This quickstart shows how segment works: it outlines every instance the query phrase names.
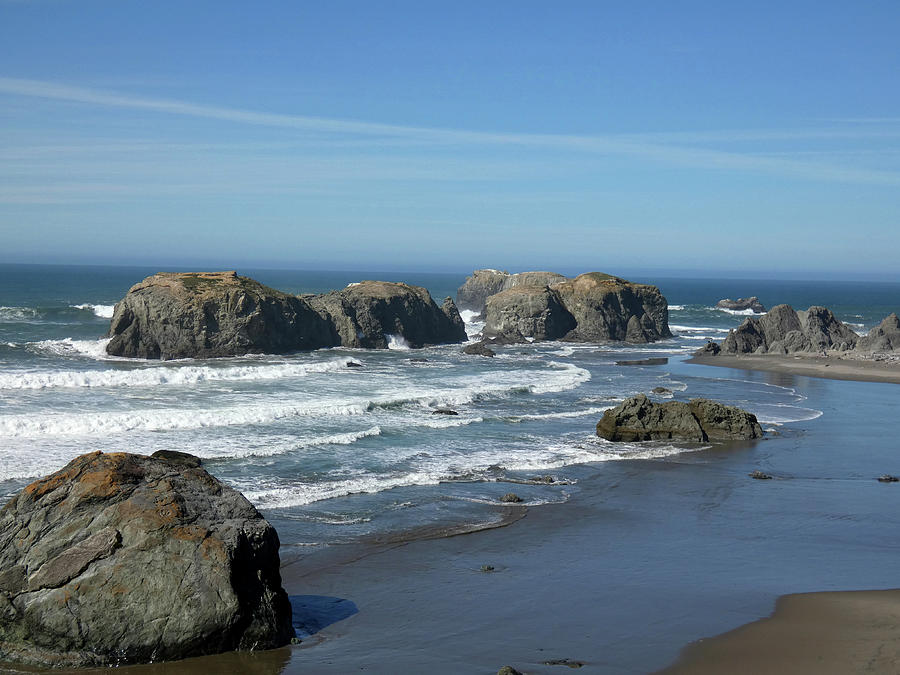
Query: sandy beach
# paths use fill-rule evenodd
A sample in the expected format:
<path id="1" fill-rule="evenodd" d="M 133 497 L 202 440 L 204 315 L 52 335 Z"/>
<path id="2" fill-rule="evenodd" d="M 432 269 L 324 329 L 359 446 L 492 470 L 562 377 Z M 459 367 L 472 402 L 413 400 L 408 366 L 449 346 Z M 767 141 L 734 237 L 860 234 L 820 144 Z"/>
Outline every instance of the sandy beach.
<path id="1" fill-rule="evenodd" d="M 685 649 L 677 664 L 659 672 L 668 675 L 693 674 L 698 675 L 726 673 L 745 674 L 788 672 L 800 675 L 842 675 L 848 673 L 895 673 L 900 671 L 900 590 L 800 594 L 779 598 L 774 615 L 711 639 L 698 641 Z"/>
<path id="2" fill-rule="evenodd" d="M 879 382 L 900 383 L 900 360 L 875 360 L 832 355 L 822 356 L 798 355 L 719 354 L 715 356 L 695 356 L 686 362 L 693 364 L 737 369 L 766 371 L 821 378 L 870 382 Z"/>

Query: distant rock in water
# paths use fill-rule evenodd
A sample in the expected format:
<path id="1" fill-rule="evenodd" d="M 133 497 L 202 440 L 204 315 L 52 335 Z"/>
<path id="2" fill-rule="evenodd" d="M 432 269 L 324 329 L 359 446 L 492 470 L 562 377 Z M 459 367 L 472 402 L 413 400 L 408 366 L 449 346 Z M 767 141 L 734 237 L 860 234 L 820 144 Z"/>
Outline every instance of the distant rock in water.
<path id="1" fill-rule="evenodd" d="M 483 335 L 488 336 L 502 336 L 515 341 L 536 340 L 561 340 L 581 342 L 625 341 L 635 343 L 645 343 L 669 337 L 667 301 L 655 286 L 636 284 L 603 273 L 587 273 L 570 280 L 561 281 L 545 286 L 523 284 L 495 294 L 487 299 Z"/>
<path id="2" fill-rule="evenodd" d="M 447 298 L 442 307 L 437 306 L 426 289 L 402 283 L 374 281 L 365 281 L 351 285 L 344 289 L 316 296 L 304 296 L 310 305 L 335 328 L 341 347 L 388 348 L 391 335 L 402 337 L 411 348 L 418 348 L 427 345 L 463 342 L 466 338 L 465 327 L 451 298 Z"/>
<path id="3" fill-rule="evenodd" d="M 779 354 L 819 352 L 826 350 L 846 351 L 853 348 L 859 338 L 855 332 L 836 318 L 831 311 L 823 307 L 814 306 L 805 311 L 797 312 L 787 305 L 777 305 L 761 318 L 749 317 L 737 328 L 731 330 L 722 345 L 721 352 L 727 354 L 755 353 L 762 354 Z"/>
<path id="4" fill-rule="evenodd" d="M 725 309 L 733 311 L 745 311 L 749 310 L 761 314 L 766 312 L 765 308 L 756 296 L 746 298 L 740 298 L 735 300 L 729 299 L 724 299 L 717 302 L 716 307 L 721 309 Z"/>
<path id="5" fill-rule="evenodd" d="M 503 271 L 488 269 L 481 269 L 474 272 L 457 291 L 457 304 L 460 308 L 478 312 L 483 315 L 485 311 L 488 297 L 502 291 L 518 287 L 535 287 L 540 288 L 566 280 L 565 276 L 552 272 L 536 271 L 513 274 Z"/>
<path id="6" fill-rule="evenodd" d="M 414 348 L 430 344 L 462 342 L 466 338 L 464 325 L 450 297 L 439 308 L 424 288 L 396 283 L 367 281 L 324 295 L 293 296 L 267 287 L 252 279 L 229 272 L 212 273 L 162 273 L 151 276 L 131 288 L 125 298 L 116 305 L 109 332 L 111 339 L 106 348 L 110 355 L 155 359 L 200 358 L 235 356 L 250 353 L 281 353 L 337 346 L 387 348 L 391 339 Z"/>
<path id="7" fill-rule="evenodd" d="M 78 457 L 61 470 L 35 482 L 16 494 L 0 512 L 0 659 L 48 667 L 106 666 L 163 661 L 233 650 L 269 649 L 287 644 L 294 635 L 289 600 L 280 582 L 278 534 L 240 493 L 216 480 L 183 452 L 151 457 L 130 454 L 95 452 Z"/>
<path id="8" fill-rule="evenodd" d="M 737 407 L 728 406 L 706 399 L 694 399 L 687 403 L 675 401 L 656 403 L 643 394 L 625 400 L 616 407 L 605 411 L 597 426 L 597 435 L 611 441 L 677 440 L 698 442 L 757 439 L 763 437 L 763 431 L 754 415 Z"/>
<path id="9" fill-rule="evenodd" d="M 309 306 L 305 300 L 271 289 L 252 279 L 239 276 L 234 271 L 213 273 L 160 273 L 149 277 L 131 288 L 125 298 L 116 305 L 109 332 L 111 339 L 106 348 L 110 355 L 151 359 L 234 356 L 250 353 L 280 353 L 338 345 L 332 325 Z"/>
<path id="10" fill-rule="evenodd" d="M 867 335 L 859 339 L 855 350 L 864 353 L 886 352 L 900 350 L 900 320 L 895 312 L 885 317 L 879 325 L 871 329 Z"/>

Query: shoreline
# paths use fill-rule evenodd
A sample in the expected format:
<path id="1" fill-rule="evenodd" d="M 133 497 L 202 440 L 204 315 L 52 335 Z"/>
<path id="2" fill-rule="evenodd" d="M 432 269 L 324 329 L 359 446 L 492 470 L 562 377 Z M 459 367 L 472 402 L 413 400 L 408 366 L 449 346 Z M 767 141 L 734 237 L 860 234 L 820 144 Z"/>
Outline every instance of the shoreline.
<path id="1" fill-rule="evenodd" d="M 873 591 L 833 591 L 784 595 L 778 599 L 773 615 L 711 638 L 700 640 L 687 646 L 675 664 L 659 671 L 658 675 L 735 673 L 790 672 L 802 675 L 861 672 L 898 672 L 900 668 L 900 589 Z"/>
<path id="2" fill-rule="evenodd" d="M 833 355 L 825 356 L 754 354 L 720 354 L 713 356 L 695 355 L 683 361 L 689 364 L 747 370 L 755 370 L 829 379 L 868 382 L 900 384 L 900 362 L 893 361 L 889 362 L 838 357 Z"/>

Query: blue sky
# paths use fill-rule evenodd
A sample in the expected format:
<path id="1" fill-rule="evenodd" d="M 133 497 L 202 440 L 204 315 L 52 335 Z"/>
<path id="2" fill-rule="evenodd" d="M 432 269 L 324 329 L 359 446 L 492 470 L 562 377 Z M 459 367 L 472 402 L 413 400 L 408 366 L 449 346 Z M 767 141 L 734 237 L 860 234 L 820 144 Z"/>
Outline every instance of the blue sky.
<path id="1" fill-rule="evenodd" d="M 654 272 L 724 272 L 737 276 L 900 278 L 895 258 L 900 250 L 900 3 L 892 2 L 622 2 L 172 2 L 0 0 L 0 261 L 364 269 L 461 270 L 482 267 Z"/>

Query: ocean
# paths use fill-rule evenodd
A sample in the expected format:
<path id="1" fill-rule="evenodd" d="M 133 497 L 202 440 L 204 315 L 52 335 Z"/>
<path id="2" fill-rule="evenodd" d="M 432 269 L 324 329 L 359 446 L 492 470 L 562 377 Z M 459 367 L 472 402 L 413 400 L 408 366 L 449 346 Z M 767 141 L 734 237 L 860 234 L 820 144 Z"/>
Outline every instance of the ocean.
<path id="1" fill-rule="evenodd" d="M 770 430 L 802 431 L 823 414 L 801 389 L 759 379 L 725 378 L 713 369 L 686 370 L 680 362 L 708 339 L 720 339 L 745 317 L 713 308 L 719 298 L 758 295 L 767 306 L 787 302 L 798 308 L 822 303 L 862 333 L 900 305 L 899 284 L 667 279 L 635 279 L 657 284 L 668 299 L 673 339 L 649 345 L 531 344 L 505 348 L 493 359 L 463 355 L 458 345 L 409 350 L 401 342 L 384 351 L 333 349 L 287 355 L 153 362 L 106 356 L 104 335 L 116 301 L 155 268 L 2 265 L 0 275 L 0 494 L 6 498 L 37 477 L 55 471 L 79 454 L 95 450 L 146 453 L 166 448 L 199 455 L 210 472 L 241 491 L 267 516 L 291 546 L 323 546 L 429 527 L 480 527 L 498 521 L 497 499 L 513 489 L 530 507 L 565 502 L 578 486 L 571 467 L 627 460 L 654 460 L 703 449 L 665 444 L 614 444 L 595 437 L 594 426 L 604 410 L 632 395 L 663 386 L 659 399 L 709 397 L 749 409 Z M 325 292 L 369 277 L 424 285 L 437 300 L 455 293 L 465 275 L 254 270 L 238 271 L 287 292 Z M 620 366 L 615 361 L 668 357 L 664 366 Z M 457 416 L 432 414 L 441 407 L 454 409 Z M 481 327 L 468 322 L 472 336 Z M 347 368 L 351 360 L 364 367 Z"/>

